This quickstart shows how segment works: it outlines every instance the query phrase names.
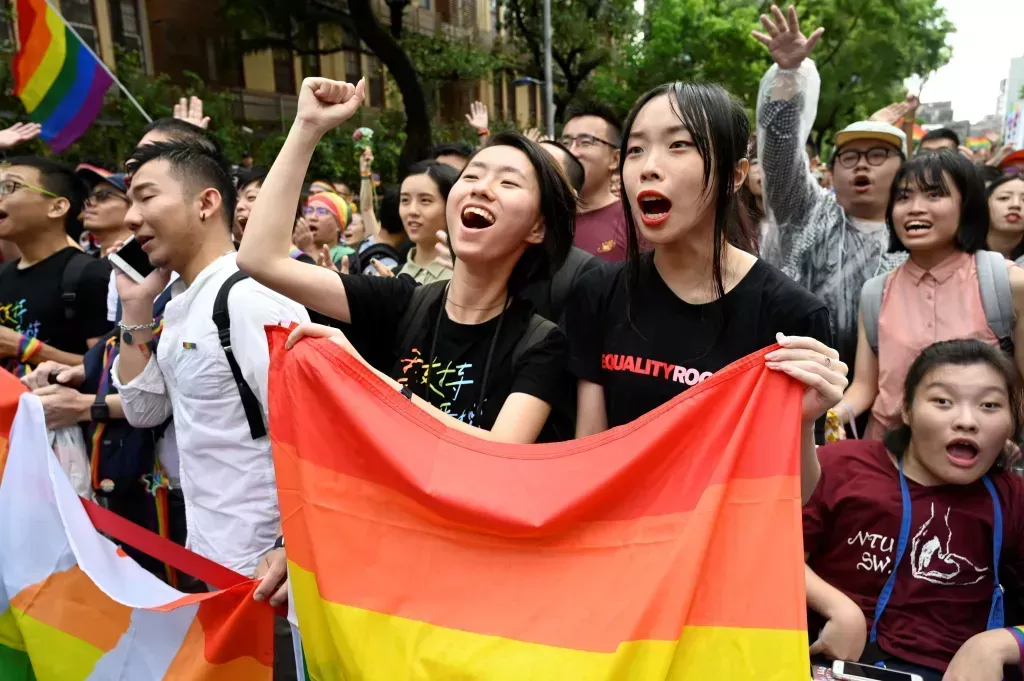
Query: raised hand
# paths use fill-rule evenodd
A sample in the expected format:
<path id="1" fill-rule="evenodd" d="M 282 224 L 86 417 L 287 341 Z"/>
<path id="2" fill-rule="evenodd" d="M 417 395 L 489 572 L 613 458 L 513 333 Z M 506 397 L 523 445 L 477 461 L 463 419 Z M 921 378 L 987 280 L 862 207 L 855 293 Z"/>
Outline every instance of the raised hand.
<path id="1" fill-rule="evenodd" d="M 307 222 L 304 217 L 299 217 L 296 221 L 293 230 L 293 243 L 304 253 L 316 259 L 317 257 L 314 239 Z"/>
<path id="2" fill-rule="evenodd" d="M 207 129 L 211 118 L 203 115 L 203 101 L 195 95 L 186 100 L 183 96 L 173 108 L 173 118 L 183 120 L 196 126 L 203 129 Z"/>
<path id="3" fill-rule="evenodd" d="M 322 248 L 317 260 L 317 264 L 321 267 L 335 272 L 339 272 L 331 257 L 329 246 L 325 245 Z"/>
<path id="4" fill-rule="evenodd" d="M 371 147 L 366 147 L 360 156 L 360 172 L 363 174 L 371 172 L 374 159 L 373 151 Z"/>
<path id="5" fill-rule="evenodd" d="M 470 113 L 466 115 L 467 123 L 477 131 L 488 129 L 489 121 L 489 113 L 486 105 L 480 101 L 476 101 L 471 104 Z"/>
<path id="6" fill-rule="evenodd" d="M 780 69 L 796 69 L 808 57 L 825 30 L 819 26 L 810 36 L 805 36 L 800 30 L 797 12 L 792 5 L 788 8 L 788 17 L 777 6 L 773 5 L 771 9 L 772 19 L 762 13 L 760 19 L 768 34 L 752 31 L 751 35 L 767 47 L 773 59 Z"/>
<path id="7" fill-rule="evenodd" d="M 41 125 L 37 123 L 24 123 L 20 122 L 14 124 L 0 132 L 0 150 L 5 150 L 32 139 L 39 135 L 42 129 Z"/>
<path id="8" fill-rule="evenodd" d="M 296 118 L 296 122 L 308 126 L 321 135 L 327 132 L 352 117 L 361 105 L 365 97 L 365 80 L 361 79 L 357 84 L 353 85 L 349 83 L 322 78 L 305 78 L 302 83 L 300 90 Z"/>

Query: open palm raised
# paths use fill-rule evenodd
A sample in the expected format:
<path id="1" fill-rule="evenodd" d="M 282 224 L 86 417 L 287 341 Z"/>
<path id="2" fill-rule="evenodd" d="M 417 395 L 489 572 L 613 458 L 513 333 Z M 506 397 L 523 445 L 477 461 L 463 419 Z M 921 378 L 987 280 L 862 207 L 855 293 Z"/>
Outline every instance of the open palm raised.
<path id="1" fill-rule="evenodd" d="M 325 133 L 352 117 L 361 105 L 365 96 L 365 81 L 362 79 L 355 85 L 349 83 L 322 78 L 305 78 L 302 83 L 299 96 L 296 121 L 308 125 L 321 134 Z"/>
<path id="2" fill-rule="evenodd" d="M 825 30 L 819 27 L 810 36 L 806 36 L 800 31 L 798 16 L 795 9 L 791 4 L 786 15 L 774 4 L 771 8 L 772 17 L 762 14 L 760 19 L 768 34 L 752 31 L 751 35 L 766 46 L 776 64 L 782 69 L 796 69 L 809 55 Z"/>

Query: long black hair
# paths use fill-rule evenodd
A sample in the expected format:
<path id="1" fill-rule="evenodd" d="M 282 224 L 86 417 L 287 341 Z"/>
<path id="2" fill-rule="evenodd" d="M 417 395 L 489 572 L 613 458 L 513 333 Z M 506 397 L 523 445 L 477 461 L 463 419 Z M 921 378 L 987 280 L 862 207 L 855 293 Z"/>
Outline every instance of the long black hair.
<path id="1" fill-rule="evenodd" d="M 950 178 L 961 196 L 960 218 L 953 244 L 958 250 L 971 254 L 986 248 L 989 225 L 989 213 L 984 183 L 975 165 L 957 152 L 945 150 L 922 153 L 903 163 L 894 178 L 890 191 L 890 197 L 886 212 L 886 221 L 890 234 L 890 252 L 904 252 L 908 250 L 899 239 L 893 223 L 893 210 L 896 199 L 913 184 L 922 191 L 936 192 L 943 196 L 951 196 L 946 177 Z"/>
<path id="2" fill-rule="evenodd" d="M 656 87 L 639 98 L 628 116 L 624 126 L 620 148 L 619 175 L 627 228 L 628 284 L 631 291 L 637 289 L 640 273 L 640 257 L 638 231 L 628 200 L 625 185 L 622 179 L 631 131 L 637 116 L 644 106 L 659 96 L 668 95 L 674 113 L 691 134 L 695 147 L 703 162 L 704 196 L 714 196 L 714 225 L 713 282 L 717 299 L 725 295 L 723 267 L 724 246 L 727 241 L 747 250 L 755 241 L 754 235 L 746 232 L 739 220 L 739 206 L 734 179 L 735 166 L 745 157 L 749 135 L 749 120 L 743 106 L 723 88 L 714 84 L 672 82 Z"/>
<path id="3" fill-rule="evenodd" d="M 577 198 L 559 164 L 539 145 L 517 132 L 503 131 L 491 136 L 480 150 L 493 147 L 506 146 L 519 150 L 526 155 L 536 175 L 539 189 L 539 208 L 545 227 L 544 240 L 539 244 L 531 244 L 523 253 L 511 273 L 508 284 L 509 293 L 516 296 L 527 286 L 536 281 L 550 279 L 557 270 L 561 268 L 569 254 L 574 239 Z"/>
<path id="4" fill-rule="evenodd" d="M 1016 434 L 1020 428 L 1022 401 L 1021 386 L 1015 366 L 999 348 L 975 339 L 960 339 L 934 343 L 923 350 L 909 367 L 904 383 L 904 410 L 909 413 L 913 406 L 917 391 L 926 375 L 934 369 L 944 366 L 959 366 L 986 365 L 998 372 L 1006 382 L 1013 425 L 1012 433 Z M 912 435 L 911 427 L 901 421 L 899 425 L 885 434 L 883 441 L 888 451 L 897 456 L 903 455 L 911 443 Z"/>
<path id="5" fill-rule="evenodd" d="M 444 201 L 446 201 L 452 187 L 458 179 L 459 171 L 449 165 L 430 160 L 416 163 L 410 166 L 409 170 L 402 178 L 402 182 L 409 177 L 419 175 L 425 175 L 432 180 Z"/>

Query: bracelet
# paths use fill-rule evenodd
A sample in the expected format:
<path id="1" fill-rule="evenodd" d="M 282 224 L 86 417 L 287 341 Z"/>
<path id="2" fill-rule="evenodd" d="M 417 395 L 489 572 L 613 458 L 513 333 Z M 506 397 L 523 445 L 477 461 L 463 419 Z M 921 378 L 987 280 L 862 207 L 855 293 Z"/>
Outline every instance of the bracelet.
<path id="1" fill-rule="evenodd" d="M 1020 657 L 1019 665 L 1024 669 L 1024 628 L 1020 627 L 1006 627 L 1007 631 L 1013 636 L 1018 646 Z"/>
<path id="2" fill-rule="evenodd" d="M 838 408 L 842 408 L 846 411 L 848 418 L 848 424 L 850 425 L 854 439 L 860 439 L 857 429 L 856 420 L 856 416 L 850 406 L 846 402 L 842 401 L 837 405 Z"/>
<path id="3" fill-rule="evenodd" d="M 122 322 L 118 322 L 118 326 L 121 332 L 130 332 L 148 329 L 152 329 L 156 321 L 152 321 L 146 324 L 132 325 L 126 325 Z"/>
<path id="4" fill-rule="evenodd" d="M 21 364 L 28 364 L 33 357 L 41 350 L 43 343 L 36 338 L 22 334 L 19 339 L 18 356 Z"/>
<path id="5" fill-rule="evenodd" d="M 364 179 L 368 179 L 372 178 L 372 172 L 360 172 L 360 177 Z"/>
<path id="6" fill-rule="evenodd" d="M 476 131 L 478 136 L 489 136 L 490 132 L 488 128 L 478 128 Z"/>

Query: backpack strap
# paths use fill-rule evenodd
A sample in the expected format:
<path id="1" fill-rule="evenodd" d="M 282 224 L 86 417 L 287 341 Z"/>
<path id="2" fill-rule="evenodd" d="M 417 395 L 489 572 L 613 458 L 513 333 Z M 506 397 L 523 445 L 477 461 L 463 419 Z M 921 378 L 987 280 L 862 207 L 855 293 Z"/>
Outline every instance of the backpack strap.
<path id="1" fill-rule="evenodd" d="M 79 283 L 86 268 L 95 259 L 84 254 L 75 253 L 71 258 L 62 273 L 61 284 L 62 300 L 65 307 L 65 318 L 70 321 L 75 319 L 76 315 L 75 305 Z"/>
<path id="2" fill-rule="evenodd" d="M 571 290 L 581 270 L 594 256 L 576 247 L 572 247 L 564 265 L 552 276 L 550 292 L 550 304 L 553 311 L 563 310 Z"/>
<path id="3" fill-rule="evenodd" d="M 860 311 L 869 346 L 877 357 L 878 351 L 878 324 L 885 286 L 888 276 L 888 272 L 867 280 L 861 290 Z"/>
<path id="4" fill-rule="evenodd" d="M 975 257 L 981 297 L 988 325 L 998 339 L 1000 346 L 1004 351 L 1012 353 L 1013 343 L 1012 335 L 1015 319 L 1012 296 L 1005 258 L 1001 253 L 986 251 L 976 251 Z"/>
<path id="5" fill-rule="evenodd" d="M 428 326 L 428 316 L 431 306 L 439 302 L 448 283 L 447 281 L 440 281 L 429 284 L 417 286 L 413 291 L 409 304 L 403 314 L 398 327 L 402 335 L 399 347 L 399 352 L 403 352 L 414 344 L 417 335 Z M 423 361 L 430 362 L 433 358 L 427 358 Z"/>
<path id="6" fill-rule="evenodd" d="M 212 318 L 217 328 L 219 340 L 224 351 L 232 374 L 240 395 L 252 439 L 257 439 L 267 435 L 262 408 L 258 399 L 246 381 L 232 351 L 230 333 L 230 317 L 228 303 L 230 291 L 238 282 L 250 277 L 241 270 L 235 272 L 224 282 L 219 290 L 214 303 Z"/>
<path id="7" fill-rule="evenodd" d="M 544 340 L 553 330 L 557 328 L 556 324 L 534 313 L 529 321 L 527 329 L 516 344 L 513 350 L 511 359 L 513 368 L 526 352 Z"/>

